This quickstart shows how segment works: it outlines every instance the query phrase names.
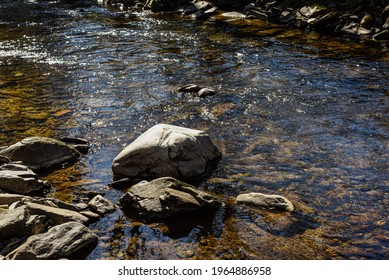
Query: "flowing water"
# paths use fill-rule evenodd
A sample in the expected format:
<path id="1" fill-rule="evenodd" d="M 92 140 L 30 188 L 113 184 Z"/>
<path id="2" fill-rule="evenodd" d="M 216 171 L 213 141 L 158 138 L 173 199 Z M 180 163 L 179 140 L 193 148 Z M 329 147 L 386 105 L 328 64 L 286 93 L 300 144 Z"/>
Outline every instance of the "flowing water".
<path id="1" fill-rule="evenodd" d="M 91 150 L 75 165 L 45 176 L 56 188 L 48 195 L 69 202 L 84 201 L 90 192 L 100 192 L 116 203 L 124 191 L 107 186 L 112 182 L 111 164 L 114 157 L 135 138 L 155 124 L 166 123 L 207 131 L 224 156 L 216 170 L 196 186 L 219 196 L 227 204 L 214 216 L 204 215 L 204 219 L 147 224 L 125 215 L 119 210 L 88 226 L 99 235 L 99 244 L 85 259 L 97 259 L 389 259 L 389 55 L 386 46 L 303 33 L 257 21 L 195 21 L 171 15 L 134 14 L 129 17 L 90 1 L 0 0 L 0 146 L 6 146 L 29 136 L 69 136 L 86 138 L 91 144 Z M 284 195 L 295 204 L 298 211 L 288 214 L 258 210 L 233 205 L 233 196 L 251 191 Z M 205 98 L 176 93 L 177 88 L 189 82 L 216 89 L 219 94 Z"/>

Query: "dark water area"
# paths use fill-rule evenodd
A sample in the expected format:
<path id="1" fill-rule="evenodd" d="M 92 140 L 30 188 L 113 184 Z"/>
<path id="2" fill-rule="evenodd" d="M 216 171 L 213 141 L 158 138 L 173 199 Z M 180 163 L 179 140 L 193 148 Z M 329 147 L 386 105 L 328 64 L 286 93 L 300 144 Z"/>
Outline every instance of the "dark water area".
<path id="1" fill-rule="evenodd" d="M 110 201 L 117 202 L 124 192 L 107 186 L 112 182 L 111 164 L 114 157 L 138 136 L 156 123 L 167 123 L 206 131 L 224 156 L 216 170 L 197 186 L 216 195 L 227 204 L 214 215 L 209 214 L 162 223 L 147 224 L 125 215 L 119 210 L 88 226 L 99 236 L 99 245 L 85 258 L 93 259 L 389 259 L 389 55 L 387 46 L 315 34 L 308 34 L 258 21 L 195 21 L 172 15 L 135 14 L 129 17 L 90 1 L 22 1 L 0 0 L 0 146 L 6 146 L 29 136 L 47 136 L 57 138 L 64 136 L 83 137 L 91 143 L 91 151 L 74 165 L 45 176 L 56 188 L 48 195 L 69 202 L 80 202 L 92 191 L 102 192 Z M 289 214 L 257 210 L 234 205 L 232 197 L 245 192 L 259 192 L 284 195 L 295 204 L 297 211 Z M 174 92 L 177 88 L 190 82 L 214 88 L 219 94 L 206 98 L 199 98 Z"/>

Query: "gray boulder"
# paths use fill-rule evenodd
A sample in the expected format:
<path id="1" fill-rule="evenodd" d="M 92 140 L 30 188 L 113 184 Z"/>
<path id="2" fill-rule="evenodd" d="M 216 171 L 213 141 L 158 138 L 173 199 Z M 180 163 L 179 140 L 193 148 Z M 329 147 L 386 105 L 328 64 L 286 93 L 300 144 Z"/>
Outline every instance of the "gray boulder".
<path id="1" fill-rule="evenodd" d="M 68 257 L 77 252 L 88 247 L 90 247 L 97 244 L 98 237 L 90 230 L 85 226 L 76 222 L 69 222 L 51 228 L 48 232 L 32 236 L 27 239 L 26 242 L 6 256 L 7 259 L 18 260 L 49 259 L 59 259 Z"/>
<path id="2" fill-rule="evenodd" d="M 131 187 L 120 200 L 120 204 L 124 212 L 129 213 L 133 213 L 146 219 L 166 219 L 177 215 L 200 211 L 203 210 L 220 208 L 219 207 L 223 204 L 214 197 L 204 192 L 197 190 L 192 186 L 179 181 L 170 177 L 163 178 L 159 178 L 149 182 L 143 181 Z"/>
<path id="3" fill-rule="evenodd" d="M 77 150 L 63 142 L 54 139 L 43 137 L 31 137 L 23 139 L 23 140 L 0 151 L 0 156 L 4 156 L 8 158 L 12 161 L 20 161 L 35 172 L 41 172 L 53 169 L 69 163 L 73 162 L 79 158 L 80 154 Z"/>
<path id="4" fill-rule="evenodd" d="M 293 205 L 289 200 L 282 196 L 278 195 L 268 195 L 260 193 L 249 193 L 245 194 L 239 194 L 236 200 L 238 204 L 244 204 L 257 207 L 262 208 L 281 211 L 294 211 L 294 207 Z"/>
<path id="5" fill-rule="evenodd" d="M 4 211 L 4 213 L 0 214 L 0 241 L 4 241 L 13 237 L 22 237 L 31 234 L 26 224 L 30 216 L 25 206 L 17 209 Z"/>
<path id="6" fill-rule="evenodd" d="M 105 198 L 100 195 L 97 195 L 88 203 L 89 207 L 95 212 L 102 216 L 110 213 L 114 211 L 115 211 L 116 207 L 115 206 L 112 202 Z"/>
<path id="7" fill-rule="evenodd" d="M 9 163 L 0 166 L 0 189 L 20 194 L 28 194 L 32 192 L 44 190 L 49 188 L 51 186 L 48 183 L 39 179 L 37 174 L 27 167 L 23 165 L 19 164 L 15 164 Z"/>
<path id="8" fill-rule="evenodd" d="M 158 124 L 151 128 L 139 137 L 122 151 L 114 160 L 112 165 L 112 169 L 115 176 L 121 178 L 125 177 L 132 178 L 151 179 L 170 176 L 179 179 L 191 179 L 199 177 L 207 173 L 214 162 L 220 159 L 221 154 L 217 148 L 211 141 L 208 135 L 203 131 L 196 130 L 165 124 Z"/>

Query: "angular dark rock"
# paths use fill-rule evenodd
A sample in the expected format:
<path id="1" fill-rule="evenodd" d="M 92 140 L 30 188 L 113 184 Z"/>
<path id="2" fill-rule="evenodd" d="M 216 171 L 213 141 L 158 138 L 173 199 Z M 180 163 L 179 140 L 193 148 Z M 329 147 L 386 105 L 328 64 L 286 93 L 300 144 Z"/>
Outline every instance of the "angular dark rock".
<path id="1" fill-rule="evenodd" d="M 148 219 L 164 219 L 183 214 L 195 212 L 203 210 L 219 208 L 223 204 L 212 196 L 204 192 L 197 190 L 192 186 L 170 177 L 165 177 L 163 178 L 159 178 L 149 182 L 143 181 L 131 187 L 120 200 L 121 207 L 125 212 Z"/>
<path id="2" fill-rule="evenodd" d="M 37 174 L 27 167 L 23 165 L 19 164 L 8 163 L 0 166 L 0 189 L 20 194 L 28 194 L 34 192 L 45 190 L 50 188 L 50 183 L 46 182 L 39 179 Z"/>
<path id="3" fill-rule="evenodd" d="M 115 211 L 116 207 L 112 202 L 105 198 L 100 195 L 96 195 L 88 204 L 89 206 L 93 211 L 102 216 L 110 213 L 114 211 Z"/>
<path id="4" fill-rule="evenodd" d="M 13 237 L 21 237 L 30 235 L 30 232 L 26 224 L 30 216 L 30 215 L 26 207 L 21 207 L 14 210 L 8 210 L 1 214 L 0 215 L 0 241 L 4 241 Z"/>

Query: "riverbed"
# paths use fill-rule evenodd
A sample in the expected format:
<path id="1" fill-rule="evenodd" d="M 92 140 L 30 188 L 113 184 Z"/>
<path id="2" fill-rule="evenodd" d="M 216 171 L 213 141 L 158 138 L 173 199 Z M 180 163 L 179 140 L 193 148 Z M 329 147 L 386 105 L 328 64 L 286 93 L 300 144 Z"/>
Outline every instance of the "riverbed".
<path id="1" fill-rule="evenodd" d="M 29 136 L 81 137 L 90 141 L 90 151 L 77 164 L 44 176 L 56 187 L 47 195 L 68 202 L 83 202 L 90 192 L 101 193 L 115 204 L 123 194 L 123 190 L 109 187 L 113 180 L 111 166 L 113 158 L 139 135 L 155 124 L 166 123 L 207 131 L 224 156 L 213 173 L 194 184 L 201 189 L 217 195 L 226 205 L 213 216 L 186 222 L 179 220 L 167 225 L 160 223 L 149 224 L 125 215 L 119 210 L 88 226 L 99 236 L 98 247 L 82 258 L 91 259 L 389 259 L 389 50 L 384 45 L 297 31 L 258 20 L 198 21 L 172 14 L 158 15 L 142 12 L 129 15 L 97 5 L 94 1 L 19 1 L 4 0 L 0 4 L 0 146 L 7 146 Z M 233 205 L 233 198 L 244 192 L 258 192 L 283 195 L 293 202 L 297 210 L 288 214 Z M 204 98 L 177 92 L 177 88 L 190 83 L 213 88 L 218 94 Z"/>

